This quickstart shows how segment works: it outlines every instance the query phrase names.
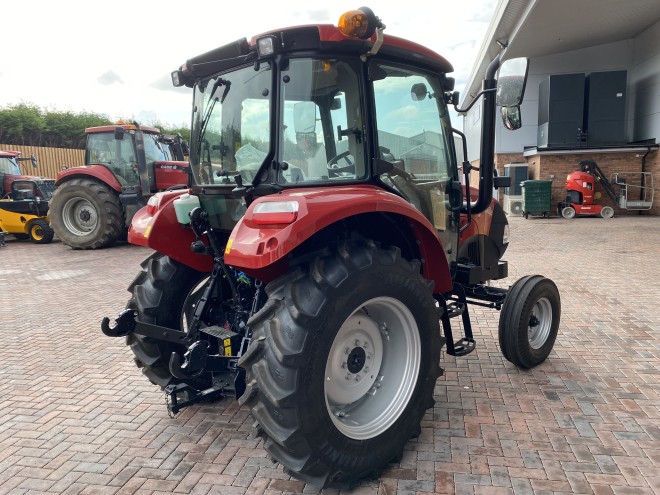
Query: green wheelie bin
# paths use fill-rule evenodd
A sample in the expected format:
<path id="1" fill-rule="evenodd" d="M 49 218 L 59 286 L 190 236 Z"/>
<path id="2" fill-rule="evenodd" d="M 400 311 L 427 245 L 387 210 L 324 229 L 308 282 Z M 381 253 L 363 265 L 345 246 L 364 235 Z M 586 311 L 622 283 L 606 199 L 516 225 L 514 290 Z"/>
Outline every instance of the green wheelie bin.
<path id="1" fill-rule="evenodd" d="M 526 180 L 521 183 L 522 187 L 523 215 L 526 219 L 530 215 L 541 215 L 547 218 L 551 209 L 551 202 L 552 180 Z"/>

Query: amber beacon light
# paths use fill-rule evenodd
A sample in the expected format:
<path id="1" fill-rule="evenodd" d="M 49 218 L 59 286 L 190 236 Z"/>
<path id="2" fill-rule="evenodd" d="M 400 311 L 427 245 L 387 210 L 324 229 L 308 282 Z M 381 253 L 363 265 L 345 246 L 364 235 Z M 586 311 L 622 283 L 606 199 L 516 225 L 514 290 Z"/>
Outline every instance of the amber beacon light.
<path id="1" fill-rule="evenodd" d="M 362 39 L 367 39 L 371 37 L 376 30 L 381 24 L 379 19 L 369 7 L 362 7 L 358 9 L 346 12 L 341 16 L 338 22 L 338 27 L 341 33 L 347 36 Z"/>

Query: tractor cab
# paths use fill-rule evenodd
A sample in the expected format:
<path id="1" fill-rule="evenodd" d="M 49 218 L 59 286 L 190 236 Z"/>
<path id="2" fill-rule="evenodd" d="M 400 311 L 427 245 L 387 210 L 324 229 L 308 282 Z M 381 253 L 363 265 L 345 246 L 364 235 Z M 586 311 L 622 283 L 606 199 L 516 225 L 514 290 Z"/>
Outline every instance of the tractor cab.
<path id="1" fill-rule="evenodd" d="M 21 152 L 17 151 L 0 151 L 0 199 L 8 199 L 13 200 L 25 198 L 20 197 L 22 189 L 16 189 L 13 183 L 18 182 L 17 186 L 27 181 L 34 187 L 34 198 L 46 202 L 50 199 L 55 188 L 55 181 L 51 179 L 46 179 L 34 176 L 29 176 L 22 173 L 18 161 L 31 161 L 33 167 L 37 168 L 37 161 L 34 155 L 29 157 L 20 157 Z"/>
<path id="2" fill-rule="evenodd" d="M 187 183 L 187 174 L 185 170 L 180 173 L 173 174 L 168 172 L 178 168 L 166 163 L 178 160 L 183 160 L 183 155 L 175 152 L 182 147 L 175 148 L 175 139 L 171 136 L 165 138 L 158 129 L 146 126 L 138 126 L 134 124 L 120 124 L 116 126 L 103 126 L 85 129 L 87 139 L 85 157 L 85 165 L 101 165 L 108 169 L 121 185 L 122 189 L 130 190 L 141 186 L 142 179 L 148 187 L 142 187 L 142 191 L 146 194 L 155 189 L 164 189 L 168 187 Z M 144 152 L 137 152 L 138 147 Z M 146 171 L 141 174 L 141 170 Z"/>
<path id="3" fill-rule="evenodd" d="M 328 40 L 339 34 L 334 26 L 292 28 L 221 48 L 192 60 L 182 69 L 174 73 L 177 83 L 193 86 L 194 90 L 190 160 L 194 185 L 206 210 L 211 212 L 215 227 L 230 231 L 255 198 L 285 191 L 292 197 L 307 196 L 334 188 L 342 195 L 356 187 L 403 197 L 430 223 L 441 238 L 448 258 L 455 258 L 462 198 L 452 130 L 445 95 L 453 90 L 453 80 L 445 75 L 453 69 L 445 59 L 411 42 L 388 36 L 377 54 L 365 64 L 360 58 L 366 51 L 361 43 L 333 43 Z M 281 204 L 271 204 L 269 214 L 302 214 L 296 201 L 286 201 Z M 408 49 L 422 54 L 414 64 L 409 63 Z M 366 208 L 355 203 L 355 215 Z"/>

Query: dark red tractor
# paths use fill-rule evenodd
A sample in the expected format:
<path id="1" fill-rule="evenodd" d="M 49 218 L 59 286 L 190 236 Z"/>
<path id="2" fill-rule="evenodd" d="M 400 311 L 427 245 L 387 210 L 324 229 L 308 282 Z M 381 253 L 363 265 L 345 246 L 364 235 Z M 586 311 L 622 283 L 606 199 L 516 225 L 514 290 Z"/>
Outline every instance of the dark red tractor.
<path id="1" fill-rule="evenodd" d="M 493 185 L 506 185 L 506 179 L 493 177 L 493 153 L 497 104 L 503 107 L 508 128 L 520 127 L 519 108 L 526 79 L 526 59 L 493 60 L 484 78 L 479 184 L 474 198 L 465 198 L 461 175 L 469 176 L 471 165 L 457 163 L 454 137 L 463 135 L 452 127 L 447 105 L 458 101 L 450 63 L 431 50 L 407 40 L 383 34 L 384 25 L 369 8 L 344 13 L 337 25 L 317 25 L 287 28 L 231 43 L 189 60 L 173 74 L 174 85 L 194 88 L 190 163 L 194 183 L 188 190 L 157 193 L 133 218 L 128 240 L 154 250 L 131 285 L 128 306 L 112 323 L 105 317 L 101 328 L 108 336 L 125 336 L 143 373 L 166 392 L 172 413 L 199 401 L 230 394 L 249 407 L 266 450 L 294 476 L 320 486 L 351 486 L 363 477 L 376 476 L 388 462 L 399 459 L 407 440 L 419 434 L 421 418 L 433 404 L 443 345 L 449 355 L 466 355 L 476 348 L 468 309 L 474 305 L 500 309 L 499 342 L 506 359 L 528 369 L 544 361 L 553 348 L 560 320 L 560 297 L 554 282 L 540 275 L 525 276 L 507 289 L 488 284 L 509 274 L 502 256 L 508 244 L 508 225 L 501 207 L 492 197 Z"/>
<path id="2" fill-rule="evenodd" d="M 68 168 L 59 173 L 56 182 L 57 187 L 51 202 L 51 225 L 61 242 L 75 249 L 94 249 L 108 247 L 126 236 L 128 228 L 135 212 L 146 205 L 149 198 L 158 191 L 185 186 L 189 183 L 188 162 L 183 160 L 186 145 L 179 136 L 163 136 L 157 128 L 133 124 L 121 124 L 89 128 L 85 130 L 86 135 L 85 166 Z"/>

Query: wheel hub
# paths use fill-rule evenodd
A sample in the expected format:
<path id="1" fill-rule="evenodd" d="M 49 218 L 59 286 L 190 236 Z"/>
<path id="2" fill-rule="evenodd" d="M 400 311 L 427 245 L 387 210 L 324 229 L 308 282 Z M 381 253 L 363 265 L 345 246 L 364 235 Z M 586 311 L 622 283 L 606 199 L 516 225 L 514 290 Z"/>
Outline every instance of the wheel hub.
<path id="1" fill-rule="evenodd" d="M 79 219 L 84 223 L 89 222 L 89 221 L 91 218 L 91 213 L 86 209 L 81 209 L 79 216 Z"/>
<path id="2" fill-rule="evenodd" d="M 65 203 L 62 212 L 62 220 L 67 230 L 72 233 L 78 236 L 84 236 L 89 234 L 94 231 L 98 223 L 99 219 L 97 211 L 94 207 L 91 202 L 83 198 L 72 198 Z"/>
<path id="3" fill-rule="evenodd" d="M 416 384 L 421 362 L 421 341 L 414 316 L 404 304 L 394 298 L 380 297 L 368 301 L 359 307 L 347 318 L 338 331 L 328 354 L 326 365 L 324 390 L 327 410 L 334 425 L 343 434 L 350 438 L 360 440 L 376 437 L 393 425 L 406 408 Z"/>
<path id="4" fill-rule="evenodd" d="M 545 343 L 551 333 L 552 319 L 552 306 L 549 300 L 544 297 L 537 302 L 532 310 L 528 324 L 528 338 L 530 346 L 534 349 L 540 349 Z"/>
<path id="5" fill-rule="evenodd" d="M 360 347 L 355 347 L 350 353 L 348 357 L 347 363 L 347 367 L 350 373 L 355 374 L 359 373 L 364 367 L 366 362 L 366 357 L 367 355 L 364 349 Z"/>

